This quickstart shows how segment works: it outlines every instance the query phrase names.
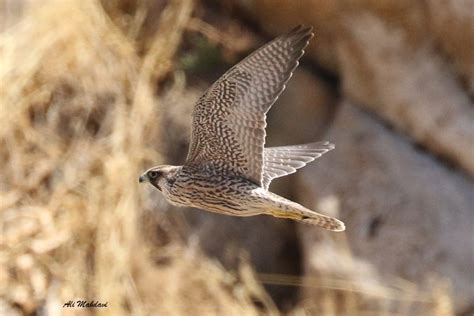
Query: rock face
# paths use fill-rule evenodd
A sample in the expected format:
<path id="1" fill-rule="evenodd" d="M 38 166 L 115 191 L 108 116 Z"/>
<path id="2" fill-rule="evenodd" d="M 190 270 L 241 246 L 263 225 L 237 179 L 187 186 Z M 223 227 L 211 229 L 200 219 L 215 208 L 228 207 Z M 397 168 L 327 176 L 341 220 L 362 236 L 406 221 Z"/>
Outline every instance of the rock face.
<path id="1" fill-rule="evenodd" d="M 307 70 L 303 66 L 296 70 L 287 85 L 288 86 L 268 113 L 268 120 L 266 146 L 270 147 L 275 146 L 300 144 L 319 141 L 326 130 L 331 123 L 337 110 L 337 99 L 335 89 L 325 82 Z"/>
<path id="2" fill-rule="evenodd" d="M 347 226 L 347 242 L 353 256 L 369 264 L 381 277 L 398 277 L 424 285 L 433 276 L 445 278 L 452 282 L 454 303 L 458 311 L 467 311 L 473 308 L 474 297 L 473 252 L 472 246 L 473 228 L 472 207 L 474 203 L 474 184 L 470 179 L 442 165 L 433 157 L 416 149 L 406 138 L 398 135 L 378 122 L 373 117 L 349 104 L 344 104 L 326 138 L 336 144 L 336 149 L 327 158 L 310 165 L 298 174 L 296 187 L 297 197 L 306 206 L 338 213 Z M 321 238 L 328 246 L 327 235 L 310 227 L 302 227 L 306 271 L 325 269 L 321 257 Z M 344 270 L 343 264 L 337 264 L 333 271 Z"/>
<path id="3" fill-rule="evenodd" d="M 414 49 L 409 46 L 402 30 L 392 29 L 377 16 L 363 15 L 350 20 L 352 27 L 348 30 L 346 40 L 340 42 L 338 52 L 341 74 L 343 78 L 343 88 L 346 95 L 360 105 L 376 113 L 402 131 L 409 134 L 414 140 L 435 153 L 445 157 L 474 175 L 474 165 L 472 145 L 474 141 L 474 108 L 472 103 L 455 76 L 441 58 L 432 49 L 425 47 Z"/>
<path id="4" fill-rule="evenodd" d="M 425 2 L 428 7 L 430 27 L 437 42 L 440 46 L 442 50 L 451 60 L 457 72 L 467 84 L 470 94 L 474 95 L 474 2 L 469 0 L 434 0 Z"/>
<path id="5" fill-rule="evenodd" d="M 339 214 L 347 225 L 347 233 L 335 235 L 293 223 L 268 217 L 232 218 L 195 210 L 174 209 L 167 216 L 179 218 L 187 239 L 197 240 L 205 252 L 217 258 L 227 267 L 235 268 L 242 252 L 248 253 L 258 272 L 291 275 L 307 275 L 311 277 L 302 295 L 309 300 L 328 293 L 310 290 L 325 284 L 322 275 L 338 276 L 362 293 L 376 293 L 390 297 L 409 297 L 410 305 L 414 300 L 432 302 L 409 309 L 415 315 L 434 315 L 433 300 L 422 295 L 430 293 L 430 279 L 443 278 L 452 285 L 455 311 L 467 313 L 474 308 L 473 276 L 470 269 L 473 265 L 472 237 L 473 221 L 471 210 L 474 203 L 472 176 L 474 172 L 472 156 L 474 107 L 469 95 L 471 71 L 468 67 L 472 52 L 463 48 L 461 33 L 450 39 L 443 27 L 451 14 L 457 14 L 456 28 L 471 23 L 461 18 L 463 2 L 445 1 L 422 2 L 406 1 L 389 2 L 353 1 L 348 5 L 339 1 L 246 1 L 249 9 L 267 32 L 277 35 L 300 23 L 315 25 L 316 38 L 311 42 L 308 55 L 341 79 L 340 94 L 346 103 L 337 107 L 336 87 L 322 81 L 300 67 L 268 117 L 268 146 L 327 140 L 336 143 L 336 149 L 294 175 L 272 182 L 271 190 L 311 208 Z M 196 89 L 186 87 L 176 93 L 177 100 L 163 102 L 163 143 L 166 147 L 166 163 L 183 163 L 186 155 L 189 138 L 192 106 L 206 86 Z M 395 294 L 387 289 L 399 280 L 407 280 L 421 292 L 412 297 L 409 290 Z M 274 299 L 284 304 L 285 298 L 295 299 L 295 288 L 281 287 L 271 289 Z M 403 314 L 407 310 L 378 308 L 373 310 Z M 329 125 L 331 132 L 325 137 L 321 135 Z M 446 159 L 453 163 L 452 169 L 445 164 Z M 361 304 L 368 298 L 361 293 L 363 299 L 356 301 Z M 315 287 L 311 278 L 318 277 Z M 328 288 L 341 286 L 329 283 Z M 316 308 L 314 314 L 324 314 Z M 369 305 L 380 303 L 369 300 Z M 355 309 L 347 308 L 346 314 Z"/>
<path id="6" fill-rule="evenodd" d="M 283 33 L 295 25 L 303 23 L 314 25 L 316 37 L 309 46 L 308 54 L 324 66 L 339 75 L 343 83 L 344 94 L 358 105 L 374 112 L 432 152 L 445 158 L 474 176 L 473 150 L 471 145 L 474 141 L 474 107 L 472 102 L 474 75 L 474 3 L 470 1 L 388 1 L 379 2 L 371 1 L 299 1 L 279 0 L 277 5 L 274 1 L 234 1 L 243 5 L 267 31 L 275 35 Z"/>

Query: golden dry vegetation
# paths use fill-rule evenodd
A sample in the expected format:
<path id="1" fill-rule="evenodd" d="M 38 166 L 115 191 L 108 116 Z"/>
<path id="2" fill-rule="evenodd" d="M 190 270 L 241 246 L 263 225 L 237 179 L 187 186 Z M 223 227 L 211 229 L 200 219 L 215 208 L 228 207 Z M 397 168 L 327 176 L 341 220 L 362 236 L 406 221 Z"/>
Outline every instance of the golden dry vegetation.
<path id="1" fill-rule="evenodd" d="M 139 5 L 132 15 L 124 15 L 117 0 L 106 5 L 94 0 L 81 1 L 44 1 L 26 4 L 16 22 L 3 28 L 0 38 L 0 310 L 7 315 L 179 315 L 196 314 L 233 315 L 278 314 L 278 310 L 265 291 L 261 282 L 297 286 L 306 285 L 318 288 L 321 315 L 335 315 L 335 311 L 342 311 L 344 315 L 393 315 L 391 304 L 401 305 L 395 314 L 400 315 L 409 310 L 416 292 L 411 284 L 400 282 L 394 291 L 376 293 L 386 311 L 370 312 L 371 306 L 353 302 L 359 297 L 351 291 L 351 284 L 328 280 L 304 280 L 295 276 L 255 275 L 250 264 L 244 263 L 238 271 L 226 271 L 218 262 L 203 255 L 197 246 L 185 244 L 176 235 L 172 226 L 147 204 L 147 197 L 137 184 L 137 177 L 145 167 L 162 159 L 157 149 L 158 129 L 156 122 L 160 114 L 160 83 L 174 71 L 173 63 L 184 32 L 197 25 L 189 26 L 195 4 L 191 0 L 171 1 L 159 9 L 157 30 L 144 32 L 146 8 Z M 440 285 L 422 297 L 432 306 L 430 315 L 448 315 L 452 313 L 448 288 Z M 65 302 L 78 299 L 108 301 L 108 308 L 97 309 L 63 308 Z M 303 302 L 292 311 L 296 315 L 308 315 Z M 2 7 L 6 17 L 9 1 L 4 1 Z M 181 89 L 172 85 L 169 89 Z"/>

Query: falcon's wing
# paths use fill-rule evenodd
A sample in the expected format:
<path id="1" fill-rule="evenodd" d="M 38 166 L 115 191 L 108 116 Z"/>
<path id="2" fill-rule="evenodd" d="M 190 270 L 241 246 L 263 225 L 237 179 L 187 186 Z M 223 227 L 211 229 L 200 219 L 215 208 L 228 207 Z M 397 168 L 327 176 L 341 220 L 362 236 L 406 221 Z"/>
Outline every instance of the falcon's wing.
<path id="1" fill-rule="evenodd" d="M 271 181 L 275 178 L 281 177 L 296 172 L 296 170 L 304 166 L 308 163 L 320 157 L 325 153 L 335 148 L 334 145 L 328 142 L 317 142 L 308 144 L 278 147 L 264 148 L 263 182 L 262 187 L 267 189 Z"/>
<path id="2" fill-rule="evenodd" d="M 310 38 L 313 36 L 311 27 L 303 27 L 299 26 L 285 35 L 279 37 L 259 49 L 229 70 L 209 88 L 199 100 L 194 109 L 191 142 L 189 151 L 185 166 L 213 165 L 225 171 L 241 175 L 261 186 L 263 177 L 263 151 L 265 139 L 266 113 L 284 89 L 287 82 L 298 64 L 298 59 L 302 56 Z"/>

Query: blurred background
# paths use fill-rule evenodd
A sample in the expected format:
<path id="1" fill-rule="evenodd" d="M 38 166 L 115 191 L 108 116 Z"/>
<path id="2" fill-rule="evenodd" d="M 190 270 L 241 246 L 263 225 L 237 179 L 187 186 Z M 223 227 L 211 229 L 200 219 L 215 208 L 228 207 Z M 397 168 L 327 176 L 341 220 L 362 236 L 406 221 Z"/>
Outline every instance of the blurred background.
<path id="1" fill-rule="evenodd" d="M 474 0 L 394 1 L 354 0 L 244 0 L 215 1 L 169 0 L 128 0 L 40 1 L 0 0 L 0 315 L 467 315 L 474 314 L 474 106 Z M 267 141 L 270 146 L 330 140 L 337 148 L 296 174 L 273 182 L 271 190 L 313 209 L 342 218 L 348 231 L 338 234 L 272 217 L 233 218 L 197 210 L 172 208 L 152 186 L 138 186 L 140 172 L 156 164 L 182 164 L 187 154 L 193 105 L 206 88 L 226 70 L 256 48 L 299 24 L 313 25 L 315 36 L 287 88 L 268 115 Z M 107 303 L 105 308 L 62 307 L 65 303 L 82 299 Z"/>

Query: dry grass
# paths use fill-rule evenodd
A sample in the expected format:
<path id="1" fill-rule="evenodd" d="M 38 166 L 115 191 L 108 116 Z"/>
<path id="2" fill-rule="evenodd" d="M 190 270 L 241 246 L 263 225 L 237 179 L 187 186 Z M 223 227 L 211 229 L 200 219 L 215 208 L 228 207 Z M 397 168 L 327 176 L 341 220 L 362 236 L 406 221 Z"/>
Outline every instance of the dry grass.
<path id="1" fill-rule="evenodd" d="M 190 0 L 170 2 L 161 13 L 157 31 L 148 36 L 140 36 L 146 10 L 139 5 L 135 13 L 128 17 L 107 13 L 98 1 L 46 1 L 28 6 L 20 22 L 4 30 L 0 37 L 0 311 L 10 315 L 41 312 L 45 315 L 92 314 L 116 315 L 223 314 L 229 315 L 276 314 L 276 309 L 248 266 L 243 266 L 238 277 L 226 271 L 217 263 L 203 256 L 196 247 L 184 246 L 169 233 L 159 246 L 147 242 L 143 217 L 149 216 L 143 193 L 138 191 L 137 177 L 147 163 L 160 161 L 160 155 L 153 149 L 158 139 L 157 121 L 161 104 L 153 87 L 173 70 L 172 62 L 186 26 L 199 29 L 200 25 L 196 19 L 190 21 L 194 3 Z M 329 284 L 285 277 L 261 276 L 264 282 L 312 286 L 327 289 L 325 293 L 333 293 Z M 108 307 L 104 309 L 61 308 L 66 301 L 78 299 L 108 301 Z M 320 307 L 321 314 L 331 315 L 341 300 L 328 294 Z M 440 295 L 440 315 L 451 315 L 449 298 L 444 290 Z M 343 305 L 347 315 L 365 315 L 363 306 Z M 156 226 L 167 225 L 155 216 Z M 305 315 L 305 309 L 296 309 L 294 314 Z M 255 307 L 254 300 L 262 301 L 261 308 Z"/>
<path id="2" fill-rule="evenodd" d="M 193 7 L 192 1 L 173 1 L 163 10 L 158 30 L 149 40 L 150 46 L 142 55 L 136 52 L 136 38 L 127 36 L 114 24 L 97 1 L 49 1 L 26 13 L 22 22 L 6 30 L 0 37 L 0 122 L 1 163 L 0 190 L 0 221 L 2 236 L 0 242 L 0 299 L 28 314 L 43 308 L 48 315 L 86 313 L 94 310 L 62 309 L 63 302 L 81 298 L 108 301 L 110 306 L 97 312 L 112 315 L 184 314 L 188 311 L 239 314 L 257 314 L 247 287 L 215 263 L 202 257 L 196 249 L 189 249 L 171 242 L 156 250 L 164 264 L 156 264 L 139 229 L 144 199 L 137 190 L 137 176 L 143 169 L 145 161 L 159 161 L 160 157 L 151 148 L 157 137 L 156 121 L 159 114 L 159 103 L 153 89 L 154 84 L 171 71 L 172 60 Z M 129 28 L 140 29 L 140 19 L 131 19 Z"/>

